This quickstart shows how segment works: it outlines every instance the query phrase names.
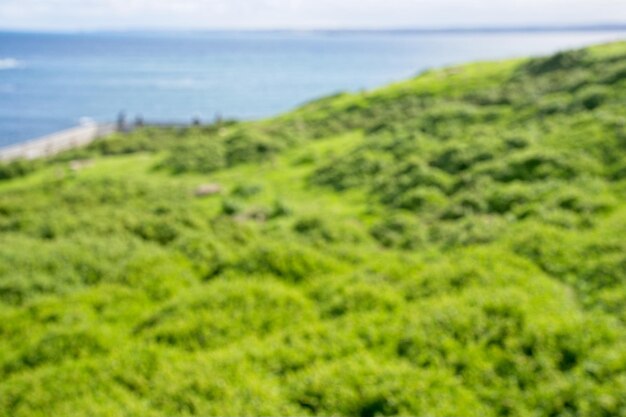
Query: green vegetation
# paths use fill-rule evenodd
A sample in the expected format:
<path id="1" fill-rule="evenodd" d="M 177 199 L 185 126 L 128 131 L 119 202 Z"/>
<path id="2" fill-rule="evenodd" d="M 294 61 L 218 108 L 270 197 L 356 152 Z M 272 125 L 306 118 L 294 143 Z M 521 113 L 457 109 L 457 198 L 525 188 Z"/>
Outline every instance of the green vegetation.
<path id="1" fill-rule="evenodd" d="M 542 58 L 474 64 L 433 71 L 380 90 L 323 98 L 271 120 L 175 130 L 147 128 L 111 137 L 45 161 L 11 163 L 0 168 L 0 416 L 157 416 L 224 415 L 609 416 L 626 416 L 626 43 L 614 43 Z"/>

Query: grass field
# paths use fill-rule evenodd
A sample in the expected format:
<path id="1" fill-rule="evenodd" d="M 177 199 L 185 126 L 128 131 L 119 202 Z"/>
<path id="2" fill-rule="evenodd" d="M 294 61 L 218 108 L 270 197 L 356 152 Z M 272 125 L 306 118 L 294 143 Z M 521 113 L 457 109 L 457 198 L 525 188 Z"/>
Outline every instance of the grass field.
<path id="1" fill-rule="evenodd" d="M 318 99 L 277 118 L 253 122 L 227 122 L 184 130 L 144 128 L 126 135 L 118 134 L 45 161 L 20 161 L 0 166 L 0 416 L 206 416 L 211 415 L 626 416 L 626 42 L 617 42 L 540 58 L 471 64 L 426 72 L 413 79 L 373 91 Z"/>

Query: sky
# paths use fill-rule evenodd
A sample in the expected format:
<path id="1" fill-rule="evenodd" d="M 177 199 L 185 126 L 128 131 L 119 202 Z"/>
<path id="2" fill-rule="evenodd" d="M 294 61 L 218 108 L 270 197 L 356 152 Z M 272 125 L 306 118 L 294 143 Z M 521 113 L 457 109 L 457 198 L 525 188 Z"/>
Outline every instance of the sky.
<path id="1" fill-rule="evenodd" d="M 626 0 L 0 0 L 0 29 L 33 30 L 171 29 L 281 29 L 424 28 L 549 25 L 579 25 L 605 23 L 626 23 Z"/>

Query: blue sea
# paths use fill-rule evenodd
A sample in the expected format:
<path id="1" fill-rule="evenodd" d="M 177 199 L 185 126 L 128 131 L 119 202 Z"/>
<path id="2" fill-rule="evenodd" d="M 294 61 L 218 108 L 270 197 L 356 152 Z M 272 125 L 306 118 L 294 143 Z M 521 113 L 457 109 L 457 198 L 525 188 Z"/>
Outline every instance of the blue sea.
<path id="1" fill-rule="evenodd" d="M 244 119 L 261 118 L 283 112 L 311 99 L 341 91 L 369 89 L 413 76 L 425 69 L 469 61 L 544 54 L 567 48 L 626 38 L 625 31 L 519 31 L 511 32 L 289 32 L 91 33 L 57 34 L 29 33 L 0 33 L 0 146 L 16 143 L 76 125 L 83 117 L 105 122 L 115 120 L 121 110 L 131 119 L 139 115 L 148 121 L 188 121 L 195 117 L 209 121 L 218 114 L 223 117 Z"/>

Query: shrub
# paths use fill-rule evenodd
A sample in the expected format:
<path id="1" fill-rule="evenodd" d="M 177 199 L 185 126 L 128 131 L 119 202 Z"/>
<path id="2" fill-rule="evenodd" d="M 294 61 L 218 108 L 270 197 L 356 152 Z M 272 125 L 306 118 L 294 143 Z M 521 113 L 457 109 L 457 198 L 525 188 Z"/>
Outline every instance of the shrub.
<path id="1" fill-rule="evenodd" d="M 35 171 L 41 164 L 39 161 L 30 161 L 19 159 L 11 162 L 4 162 L 0 161 L 0 181 L 5 180 L 21 177 L 25 176 Z"/>
<path id="2" fill-rule="evenodd" d="M 432 187 L 422 187 L 409 190 L 396 198 L 393 202 L 393 206 L 403 209 L 428 213 L 438 212 L 447 205 L 448 201 L 447 197 L 439 189 Z"/>
<path id="3" fill-rule="evenodd" d="M 536 58 L 528 61 L 528 63 L 522 68 L 533 75 L 540 75 L 555 71 L 570 70 L 585 65 L 587 58 L 587 52 L 582 50 L 578 50 L 576 51 L 568 51 L 560 52 L 547 58 Z"/>
<path id="4" fill-rule="evenodd" d="M 49 331 L 29 345 L 22 347 L 22 353 L 12 361 L 5 364 L 4 368 L 6 372 L 10 373 L 44 365 L 45 364 L 58 364 L 64 361 L 70 361 L 97 355 L 102 355 L 110 351 L 111 347 L 111 339 L 101 331 L 90 329 L 73 329 L 62 328 Z"/>
<path id="5" fill-rule="evenodd" d="M 136 243 L 118 236 L 106 238 L 84 235 L 55 241 L 44 241 L 23 237 L 13 237 L 5 236 L 2 240 L 11 244 L 0 244 L 0 300 L 5 303 L 18 304 L 45 294 L 64 294 L 105 281 L 113 281 L 118 277 L 120 266 L 132 251 Z"/>
<path id="6" fill-rule="evenodd" d="M 226 160 L 229 166 L 232 166 L 243 163 L 258 162 L 265 162 L 270 161 L 279 151 L 283 149 L 283 145 L 279 142 L 259 132 L 246 129 L 242 129 L 228 137 L 225 141 L 226 153 Z"/>
<path id="7" fill-rule="evenodd" d="M 158 300 L 167 299 L 184 289 L 193 285 L 196 281 L 189 261 L 182 256 L 165 252 L 159 248 L 148 248 L 133 254 L 125 264 L 120 273 L 120 282 L 131 287 L 141 289 L 146 295 Z"/>
<path id="8" fill-rule="evenodd" d="M 464 171 L 471 167 L 477 163 L 487 161 L 494 159 L 494 151 L 483 144 L 472 144 L 457 143 L 449 145 L 432 161 L 432 165 L 449 173 L 456 174 Z"/>
<path id="9" fill-rule="evenodd" d="M 191 264 L 198 276 L 206 280 L 220 274 L 234 256 L 227 246 L 213 235 L 207 232 L 197 232 L 183 235 L 173 242 L 172 246 L 183 254 L 190 260 Z"/>
<path id="10" fill-rule="evenodd" d="M 547 116 L 558 114 L 562 114 L 568 111 L 570 107 L 572 102 L 572 96 L 566 93 L 559 93 L 542 97 L 538 105 L 538 112 L 540 115 Z"/>
<path id="11" fill-rule="evenodd" d="M 606 101 L 610 93 L 608 88 L 601 86 L 590 86 L 578 91 L 575 98 L 575 102 L 578 103 L 588 110 L 592 110 L 598 107 Z"/>
<path id="12" fill-rule="evenodd" d="M 50 413 L 61 415 L 90 416 L 98 416 L 117 415 L 127 413 L 146 415 L 155 414 L 151 408 L 114 380 L 103 365 L 95 361 L 83 361 L 70 362 L 57 366 L 45 367 L 35 372 L 16 374 L 0 387 L 0 414 L 8 416 L 44 416 Z"/>
<path id="13" fill-rule="evenodd" d="M 468 215 L 463 218 L 453 222 L 447 221 L 439 221 L 430 228 L 430 235 L 431 241 L 438 243 L 446 247 L 462 246 L 489 243 L 494 241 L 501 237 L 505 232 L 508 225 L 509 221 L 501 216 L 487 215 Z"/>
<path id="14" fill-rule="evenodd" d="M 352 220 L 334 221 L 330 221 L 319 216 L 309 216 L 298 219 L 293 226 L 293 230 L 299 234 L 305 236 L 308 240 L 322 244 L 335 243 L 341 242 L 346 243 L 357 243 L 363 241 L 366 236 L 359 224 Z"/>
<path id="15" fill-rule="evenodd" d="M 390 362 L 365 354 L 358 354 L 351 357 L 297 375 L 290 379 L 291 398 L 303 408 L 316 415 L 376 416 L 381 415 L 427 415 L 431 416 L 468 415 L 488 415 L 488 409 L 450 373 L 442 370 L 415 369 L 402 362 Z"/>
<path id="16" fill-rule="evenodd" d="M 136 328 L 136 332 L 149 339 L 185 349 L 215 348 L 256 333 L 260 335 L 289 326 L 299 326 L 314 318 L 310 304 L 301 294 L 274 280 L 221 279 L 214 281 L 200 289 L 192 291 L 159 310 Z"/>
<path id="17" fill-rule="evenodd" d="M 380 195 L 381 201 L 385 204 L 399 208 L 406 204 L 419 204 L 424 198 L 419 198 L 419 194 L 424 191 L 418 191 L 418 198 L 416 202 L 411 201 L 410 194 L 420 189 L 427 189 L 426 194 L 430 194 L 430 199 L 434 200 L 435 205 L 440 205 L 443 201 L 442 196 L 435 197 L 435 192 L 444 193 L 451 187 L 451 180 L 448 174 L 435 168 L 430 167 L 424 162 L 411 156 L 407 161 L 400 164 L 396 168 L 380 178 L 373 187 L 373 191 Z"/>
<path id="18" fill-rule="evenodd" d="M 236 197 L 243 198 L 248 198 L 258 194 L 262 192 L 263 186 L 259 184 L 238 184 L 232 191 L 232 195 Z"/>
<path id="19" fill-rule="evenodd" d="M 222 201 L 221 210 L 224 215 L 231 216 L 235 215 L 243 211 L 243 206 L 238 200 L 228 198 L 224 198 Z"/>
<path id="20" fill-rule="evenodd" d="M 379 222 L 372 227 L 371 232 L 372 236 L 382 245 L 389 248 L 412 249 L 416 249 L 424 246 L 428 241 L 428 230 L 416 217 L 408 215 L 396 214 Z"/>
<path id="21" fill-rule="evenodd" d="M 403 295 L 382 279 L 372 276 L 358 276 L 350 275 L 345 277 L 334 276 L 317 279 L 311 283 L 310 296 L 316 303 L 322 315 L 328 317 L 336 317 L 350 314 L 380 311 L 387 313 L 392 313 L 401 309 L 404 305 Z"/>
<path id="22" fill-rule="evenodd" d="M 382 153 L 359 149 L 349 155 L 344 155 L 316 169 L 311 179 L 314 184 L 330 186 L 336 190 L 343 190 L 368 184 L 380 173 L 384 171 L 389 165 L 391 161 L 390 157 Z"/>
<path id="23" fill-rule="evenodd" d="M 486 175 L 497 181 L 507 182 L 516 181 L 535 181 L 547 179 L 571 179 L 577 176 L 582 171 L 588 174 L 593 174 L 601 172 L 597 162 L 580 154 L 570 154 L 534 149 L 530 149 L 514 153 L 509 156 L 493 162 L 479 165 L 473 171 L 475 175 Z"/>
<path id="24" fill-rule="evenodd" d="M 281 199 L 276 199 L 273 203 L 270 213 L 269 217 L 272 219 L 291 215 L 293 211 L 288 204 Z"/>
<path id="25" fill-rule="evenodd" d="M 293 242 L 264 242 L 262 245 L 258 243 L 250 248 L 232 267 L 237 271 L 252 274 L 272 274 L 287 281 L 297 283 L 316 278 L 320 275 L 325 275 L 332 272 L 339 272 L 344 269 L 344 265 L 329 255 L 313 248 Z"/>
<path id="26" fill-rule="evenodd" d="M 191 172 L 204 173 L 208 173 L 223 168 L 226 163 L 224 146 L 216 138 L 212 137 L 193 136 L 173 145 L 169 151 L 167 157 L 161 162 L 159 166 L 168 169 L 176 174 Z"/>

